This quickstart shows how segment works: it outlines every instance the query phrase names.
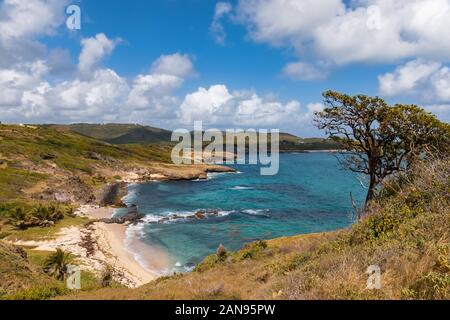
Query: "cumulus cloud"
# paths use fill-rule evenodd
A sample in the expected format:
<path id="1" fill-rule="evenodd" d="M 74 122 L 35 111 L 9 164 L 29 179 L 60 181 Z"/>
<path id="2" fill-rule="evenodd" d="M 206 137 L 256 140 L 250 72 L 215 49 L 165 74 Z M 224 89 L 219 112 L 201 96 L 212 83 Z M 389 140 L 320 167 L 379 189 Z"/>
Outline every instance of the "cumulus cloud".
<path id="1" fill-rule="evenodd" d="M 208 89 L 200 87 L 197 91 L 187 94 L 180 107 L 179 116 L 181 122 L 187 124 L 191 124 L 195 121 L 202 121 L 207 125 L 227 126 L 262 127 L 279 127 L 283 128 L 296 126 L 297 128 L 304 129 L 311 126 L 312 117 L 314 112 L 322 108 L 321 104 L 311 104 L 302 109 L 300 102 L 294 100 L 283 103 L 271 97 L 263 98 L 253 91 L 245 90 L 230 92 L 228 88 L 222 84 L 210 86 Z"/>
<path id="2" fill-rule="evenodd" d="M 435 114 L 443 121 L 449 121 L 450 117 L 450 68 L 440 63 L 430 61 L 426 61 L 422 59 L 417 59 L 408 62 L 396 68 L 393 72 L 387 73 L 378 77 L 379 83 L 379 90 L 381 95 L 392 97 L 403 97 L 410 96 L 423 104 L 425 109 Z"/>
<path id="3" fill-rule="evenodd" d="M 152 72 L 156 74 L 169 75 L 175 76 L 180 78 L 184 78 L 190 75 L 194 72 L 193 64 L 189 56 L 185 54 L 176 53 L 169 55 L 162 55 L 153 63 L 152 68 Z"/>
<path id="4" fill-rule="evenodd" d="M 222 22 L 222 19 L 232 11 L 232 5 L 228 2 L 218 2 L 215 7 L 215 11 L 214 15 L 213 20 L 210 26 L 210 31 L 214 38 L 217 44 L 225 45 L 226 35 Z"/>
<path id="5" fill-rule="evenodd" d="M 179 101 L 175 94 L 175 90 L 180 87 L 185 79 L 171 74 L 153 73 L 137 75 L 130 83 L 113 70 L 106 68 L 92 68 L 89 78 L 81 76 L 68 80 L 51 83 L 44 79 L 51 68 L 47 61 L 38 60 L 32 63 L 23 64 L 13 69 L 0 69 L 0 109 L 3 120 L 13 120 L 27 118 L 37 122 L 124 121 L 142 122 L 173 118 L 179 105 Z"/>
<path id="6" fill-rule="evenodd" d="M 317 59 L 336 65 L 363 62 L 391 63 L 407 59 L 421 58 L 443 62 L 448 61 L 450 54 L 450 33 L 443 31 L 450 29 L 450 0 L 400 0 L 396 1 L 376 0 L 365 0 L 345 2 L 341 0 L 239 0 L 236 11 L 237 21 L 246 27 L 249 35 L 254 41 L 267 43 L 273 46 L 292 47 L 298 56 L 307 57 L 313 62 Z M 287 65 L 286 69 L 292 69 L 293 65 Z"/>
<path id="7" fill-rule="evenodd" d="M 80 74 L 84 76 L 89 75 L 92 71 L 103 58 L 111 53 L 115 47 L 118 41 L 108 39 L 105 34 L 99 32 L 95 37 L 85 38 L 81 40 L 82 49 L 79 57 L 78 70 Z"/>
<path id="8" fill-rule="evenodd" d="M 58 27 L 64 20 L 63 10 L 68 1 L 66 0 L 31 0 L 27 1 L 11 0 L 6 0 L 0 3 L 0 67 L 5 67 L 17 63 L 22 63 L 36 59 L 40 59 L 45 55 L 46 47 L 36 40 L 36 37 L 40 35 L 50 35 L 55 33 Z"/>
<path id="9" fill-rule="evenodd" d="M 420 59 L 410 61 L 396 68 L 393 72 L 388 73 L 379 76 L 379 90 L 382 95 L 391 96 L 402 96 L 409 95 L 421 98 L 426 101 L 443 102 L 450 102 L 450 69 L 440 63 L 427 61 Z"/>

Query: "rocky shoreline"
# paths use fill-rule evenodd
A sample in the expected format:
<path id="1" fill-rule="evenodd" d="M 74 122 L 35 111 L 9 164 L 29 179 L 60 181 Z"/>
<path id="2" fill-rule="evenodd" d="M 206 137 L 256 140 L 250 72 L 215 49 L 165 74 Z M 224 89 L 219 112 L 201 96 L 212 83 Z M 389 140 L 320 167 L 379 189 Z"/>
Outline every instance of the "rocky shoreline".
<path id="1" fill-rule="evenodd" d="M 120 217 L 112 217 L 116 207 L 126 207 L 122 200 L 127 192 L 128 183 L 144 183 L 150 181 L 168 181 L 203 180 L 208 178 L 208 173 L 218 172 L 223 173 L 236 171 L 231 168 L 223 166 L 206 164 L 178 166 L 163 164 L 158 164 L 151 168 L 138 168 L 118 173 L 121 177 L 120 181 L 105 184 L 97 194 L 78 177 L 73 177 L 64 184 L 65 188 L 48 188 L 42 191 L 40 198 L 68 204 L 78 203 L 80 206 L 72 215 L 86 217 L 90 219 L 83 227 L 70 227 L 61 229 L 56 238 L 49 240 L 27 241 L 15 241 L 10 244 L 27 247 L 42 251 L 53 251 L 59 248 L 76 256 L 81 268 L 99 275 L 109 266 L 112 270 L 113 279 L 127 287 L 136 287 L 156 279 L 159 275 L 151 272 L 138 263 L 125 246 L 126 230 L 129 225 L 137 223 L 144 217 L 135 205 L 130 206 L 127 213 Z M 215 209 L 207 211 L 199 211 L 187 217 L 175 216 L 163 217 L 160 222 L 177 219 L 200 219 L 219 214 Z M 167 261 L 165 254 L 153 248 L 145 248 L 159 267 Z M 76 188 L 81 184 L 81 189 Z"/>

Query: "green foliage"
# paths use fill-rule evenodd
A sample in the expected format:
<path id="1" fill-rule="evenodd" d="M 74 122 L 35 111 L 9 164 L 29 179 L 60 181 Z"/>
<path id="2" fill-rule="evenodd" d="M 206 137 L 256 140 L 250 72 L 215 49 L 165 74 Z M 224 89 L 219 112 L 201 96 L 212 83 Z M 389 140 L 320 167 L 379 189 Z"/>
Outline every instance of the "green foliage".
<path id="1" fill-rule="evenodd" d="M 10 205 L 7 204 L 0 206 L 0 216 L 7 217 L 10 224 L 21 230 L 25 230 L 31 227 L 39 226 L 42 227 L 49 226 L 50 221 L 52 225 L 56 222 L 63 219 L 66 214 L 70 214 L 73 210 L 72 206 L 56 205 L 44 205 L 40 204 L 34 207 L 26 207 Z"/>
<path id="2" fill-rule="evenodd" d="M 440 121 L 433 115 L 414 105 L 396 105 L 391 107 L 381 98 L 362 95 L 351 96 L 328 90 L 324 95 L 326 108 L 321 112 L 316 113 L 315 121 L 318 128 L 324 130 L 329 137 L 339 141 L 346 151 L 342 154 L 341 161 L 344 167 L 358 173 L 367 175 L 369 179 L 368 192 L 366 200 L 366 211 L 369 201 L 374 198 L 377 186 L 387 177 L 400 171 L 404 171 L 426 152 L 445 154 L 449 152 L 450 138 L 450 125 Z"/>
<path id="3" fill-rule="evenodd" d="M 267 242 L 265 241 L 258 241 L 248 244 L 246 244 L 243 249 L 237 252 L 234 257 L 237 261 L 248 259 L 253 259 L 258 257 L 267 247 Z"/>
<path id="4" fill-rule="evenodd" d="M 57 296 L 62 295 L 67 293 L 67 289 L 62 284 L 58 286 L 40 287 L 34 287 L 19 292 L 12 295 L 6 295 L 3 299 L 12 300 L 45 300 L 53 298 Z"/>
<path id="5" fill-rule="evenodd" d="M 64 280 L 66 276 L 68 264 L 72 261 L 71 255 L 58 248 L 56 252 L 52 254 L 46 259 L 44 269 L 45 272 L 59 280 Z"/>
<path id="6" fill-rule="evenodd" d="M 300 268 L 304 266 L 309 261 L 311 257 L 311 253 L 309 252 L 302 252 L 289 257 L 285 260 L 281 262 L 273 264 L 270 265 L 271 270 L 278 275 L 283 275 L 289 272 Z"/>
<path id="7" fill-rule="evenodd" d="M 427 300 L 444 299 L 450 294 L 450 273 L 441 273 L 433 271 L 430 271 L 421 276 L 411 287 L 404 290 L 403 293 L 404 297 L 410 299 L 425 299 Z"/>
<path id="8" fill-rule="evenodd" d="M 48 178 L 48 175 L 25 170 L 15 168 L 9 167 L 0 167 L 0 203 L 11 202 L 20 199 L 20 194 L 22 190 L 30 187 L 42 180 Z M 2 146 L 2 142 L 0 139 L 0 146 Z"/>
<path id="9" fill-rule="evenodd" d="M 221 260 L 220 260 L 216 254 L 215 254 L 207 256 L 201 263 L 200 263 L 195 267 L 193 271 L 201 273 L 211 269 L 215 267 L 217 265 L 223 261 Z"/>
<path id="10" fill-rule="evenodd" d="M 113 281 L 113 272 L 112 268 L 108 265 L 104 271 L 102 273 L 100 281 L 100 286 L 104 288 L 105 287 L 109 287 L 112 285 Z"/>

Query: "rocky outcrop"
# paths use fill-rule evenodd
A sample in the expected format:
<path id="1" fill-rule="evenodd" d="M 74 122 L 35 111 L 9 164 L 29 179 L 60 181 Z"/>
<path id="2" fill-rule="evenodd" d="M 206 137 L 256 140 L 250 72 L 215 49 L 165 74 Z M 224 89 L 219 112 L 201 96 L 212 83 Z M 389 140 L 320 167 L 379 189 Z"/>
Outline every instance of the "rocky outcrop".
<path id="1" fill-rule="evenodd" d="M 118 182 L 120 183 L 114 183 L 105 185 L 99 196 L 99 204 L 102 206 L 115 205 L 119 206 L 123 206 L 123 204 L 121 200 L 122 196 L 125 196 L 124 188 L 125 184 Z"/>
<path id="2" fill-rule="evenodd" d="M 97 220 L 108 224 L 123 224 L 127 223 L 134 224 L 140 221 L 145 215 L 139 213 L 136 205 L 132 205 L 128 207 L 128 213 L 121 217 L 119 217 L 108 218 Z"/>
<path id="3" fill-rule="evenodd" d="M 32 195 L 32 197 L 40 200 L 55 201 L 61 203 L 92 203 L 95 201 L 95 197 L 91 188 L 85 184 L 81 178 L 77 176 L 70 176 L 66 182 L 60 185 L 51 186 L 40 192 L 36 194 Z"/>
<path id="4" fill-rule="evenodd" d="M 230 167 L 219 165 L 199 164 L 197 165 L 161 165 L 150 169 L 145 172 L 140 171 L 138 174 L 140 178 L 139 181 L 159 180 L 160 181 L 178 181 L 201 180 L 206 180 L 208 177 L 208 173 L 225 173 L 227 172 L 232 173 L 237 171 Z"/>

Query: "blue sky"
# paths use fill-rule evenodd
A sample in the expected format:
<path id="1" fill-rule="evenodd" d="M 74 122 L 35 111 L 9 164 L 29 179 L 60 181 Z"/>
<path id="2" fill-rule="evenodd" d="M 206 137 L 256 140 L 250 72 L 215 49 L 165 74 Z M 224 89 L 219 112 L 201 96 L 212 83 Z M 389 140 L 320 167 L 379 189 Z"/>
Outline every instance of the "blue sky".
<path id="1" fill-rule="evenodd" d="M 323 108 L 321 93 L 330 89 L 352 94 L 380 95 L 390 102 L 416 103 L 433 112 L 445 121 L 449 121 L 450 89 L 450 71 L 447 66 L 450 55 L 450 36 L 436 30 L 448 30 L 450 18 L 450 0 L 400 0 L 396 1 L 368 0 L 353 1 L 331 0 L 249 0 L 219 1 L 185 0 L 148 1 L 64 0 L 38 0 L 22 1 L 2 0 L 0 4 L 0 99 L 0 118 L 8 122 L 135 122 L 168 128 L 191 127 L 194 120 L 202 120 L 207 127 L 231 128 L 240 127 L 277 128 L 304 136 L 321 135 L 311 124 L 313 112 Z M 81 30 L 67 30 L 65 7 L 74 4 L 81 8 Z"/>
<path id="2" fill-rule="evenodd" d="M 232 89 L 253 88 L 262 94 L 273 93 L 284 99 L 300 99 L 305 102 L 320 102 L 322 92 L 328 89 L 333 89 L 351 93 L 377 94 L 377 76 L 391 68 L 377 64 L 358 64 L 338 69 L 327 79 L 312 81 L 293 81 L 284 77 L 281 72 L 284 65 L 294 59 L 295 55 L 290 48 L 274 48 L 266 44 L 256 43 L 247 37 L 246 30 L 242 26 L 230 23 L 226 23 L 227 40 L 225 45 L 217 45 L 209 29 L 216 5 L 216 1 L 186 0 L 152 1 L 130 0 L 125 7 L 121 1 L 110 1 L 102 0 L 79 2 L 84 14 L 82 28 L 76 37 L 89 37 L 103 31 L 109 38 L 122 38 L 123 42 L 107 60 L 106 64 L 126 77 L 147 71 L 153 62 L 162 54 L 181 52 L 192 56 L 198 76 L 187 83 L 184 89 L 185 93 L 194 90 L 199 86 L 206 86 L 218 83 L 225 83 Z M 74 52 L 80 49 L 76 39 L 72 39 Z"/>

